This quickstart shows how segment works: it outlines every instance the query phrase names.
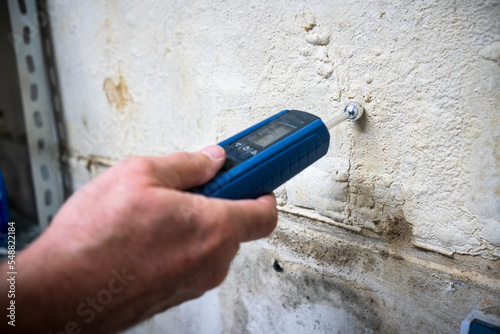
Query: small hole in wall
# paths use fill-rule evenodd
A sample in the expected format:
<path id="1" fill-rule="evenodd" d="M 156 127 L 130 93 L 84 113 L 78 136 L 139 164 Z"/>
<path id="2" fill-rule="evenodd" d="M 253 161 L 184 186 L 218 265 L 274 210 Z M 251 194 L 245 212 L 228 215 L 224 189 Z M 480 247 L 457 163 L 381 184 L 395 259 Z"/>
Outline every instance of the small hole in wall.
<path id="1" fill-rule="evenodd" d="M 273 264 L 273 269 L 278 272 L 283 272 L 284 268 L 279 264 L 278 260 L 275 260 Z"/>

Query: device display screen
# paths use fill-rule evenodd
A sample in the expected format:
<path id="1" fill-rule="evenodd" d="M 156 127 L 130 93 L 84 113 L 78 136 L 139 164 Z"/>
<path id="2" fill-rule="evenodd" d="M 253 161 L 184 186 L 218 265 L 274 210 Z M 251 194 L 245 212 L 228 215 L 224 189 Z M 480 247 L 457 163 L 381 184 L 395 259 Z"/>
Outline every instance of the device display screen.
<path id="1" fill-rule="evenodd" d="M 266 147 L 277 140 L 281 138 L 294 131 L 296 127 L 280 122 L 276 122 L 263 127 L 253 133 L 247 136 L 247 140 L 258 145 L 262 147 Z"/>

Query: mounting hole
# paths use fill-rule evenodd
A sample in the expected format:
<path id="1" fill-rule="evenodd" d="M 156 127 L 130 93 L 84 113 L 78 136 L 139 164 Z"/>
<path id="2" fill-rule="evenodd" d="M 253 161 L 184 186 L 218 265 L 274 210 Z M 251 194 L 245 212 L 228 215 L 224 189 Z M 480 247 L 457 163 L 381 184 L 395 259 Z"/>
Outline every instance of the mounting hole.
<path id="1" fill-rule="evenodd" d="M 25 44 L 29 44 L 31 40 L 31 32 L 29 27 L 28 26 L 24 26 L 23 29 L 23 40 Z"/>
<path id="2" fill-rule="evenodd" d="M 31 55 L 28 55 L 26 58 L 27 67 L 29 72 L 32 73 L 35 71 L 35 66 L 34 61 Z"/>
<path id="3" fill-rule="evenodd" d="M 31 90 L 30 88 L 31 94 L 31 99 L 32 101 L 36 101 L 38 98 L 38 86 L 35 84 L 31 84 Z"/>
<path id="4" fill-rule="evenodd" d="M 44 150 L 45 148 L 45 143 L 44 139 L 40 138 L 41 139 L 38 139 L 37 143 L 37 147 L 39 151 L 39 152 Z"/>
<path id="5" fill-rule="evenodd" d="M 49 180 L 50 176 L 48 167 L 45 164 L 41 166 L 41 175 L 43 180 L 45 181 Z"/>
<path id="6" fill-rule="evenodd" d="M 46 190 L 44 194 L 44 202 L 46 206 L 50 206 L 52 203 L 52 194 L 51 190 Z"/>
<path id="7" fill-rule="evenodd" d="M 33 115 L 34 118 L 34 122 L 37 128 L 42 128 L 43 124 L 42 117 L 41 118 L 41 113 L 39 111 L 35 111 Z"/>
<path id="8" fill-rule="evenodd" d="M 27 13 L 27 9 L 26 4 L 24 0 L 18 0 L 19 9 L 22 14 L 26 14 Z"/>

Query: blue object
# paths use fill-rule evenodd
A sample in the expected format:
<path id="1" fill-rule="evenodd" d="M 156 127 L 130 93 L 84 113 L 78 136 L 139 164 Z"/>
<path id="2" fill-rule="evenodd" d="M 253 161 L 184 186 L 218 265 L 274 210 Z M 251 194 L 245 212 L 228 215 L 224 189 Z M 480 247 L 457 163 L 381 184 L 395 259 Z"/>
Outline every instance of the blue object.
<path id="1" fill-rule="evenodd" d="M 476 319 L 472 321 L 470 325 L 469 334 L 500 334 L 500 327 L 497 326 L 480 320 Z"/>
<path id="2" fill-rule="evenodd" d="M 255 198 L 269 193 L 309 166 L 328 152 L 330 136 L 328 130 L 322 120 L 316 116 L 306 112 L 295 110 L 285 110 L 219 143 L 226 150 L 226 162 L 219 172 L 212 180 L 201 186 L 192 189 L 193 192 L 200 193 L 207 196 L 229 199 L 244 199 Z"/>
<path id="3" fill-rule="evenodd" d="M 480 309 L 475 309 L 462 321 L 461 325 L 460 334 L 500 334 L 500 305 L 493 305 Z"/>
<path id="4" fill-rule="evenodd" d="M 8 226 L 9 218 L 8 201 L 7 192 L 3 176 L 0 170 L 0 233 L 2 234 L 6 234 Z"/>

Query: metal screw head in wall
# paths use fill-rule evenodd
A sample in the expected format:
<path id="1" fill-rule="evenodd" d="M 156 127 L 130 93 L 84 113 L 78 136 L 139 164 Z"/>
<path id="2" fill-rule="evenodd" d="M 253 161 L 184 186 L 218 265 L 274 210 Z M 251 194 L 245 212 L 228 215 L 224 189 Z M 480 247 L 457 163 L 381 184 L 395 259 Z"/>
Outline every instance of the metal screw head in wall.
<path id="1" fill-rule="evenodd" d="M 344 112 L 347 112 L 349 115 L 349 119 L 352 120 L 358 120 L 363 114 L 364 110 L 362 106 L 357 102 L 353 101 L 349 101 L 351 102 L 348 102 L 344 109 Z"/>
<path id="2" fill-rule="evenodd" d="M 325 123 L 325 124 L 328 129 L 332 129 L 334 127 L 347 119 L 353 120 L 355 121 L 361 118 L 363 114 L 364 110 L 362 106 L 357 102 L 353 101 L 349 101 L 351 102 L 348 102 L 344 109 L 344 112 Z"/>

